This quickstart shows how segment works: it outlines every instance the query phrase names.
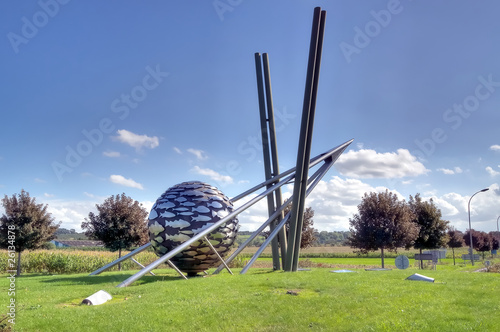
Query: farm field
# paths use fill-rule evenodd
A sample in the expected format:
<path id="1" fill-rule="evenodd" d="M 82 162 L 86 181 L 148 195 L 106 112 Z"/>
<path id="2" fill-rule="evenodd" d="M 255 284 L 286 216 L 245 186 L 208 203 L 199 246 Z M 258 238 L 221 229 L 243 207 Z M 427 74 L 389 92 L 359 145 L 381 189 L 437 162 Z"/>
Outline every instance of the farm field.
<path id="1" fill-rule="evenodd" d="M 136 271 L 106 272 L 98 276 L 90 276 L 86 273 L 72 274 L 43 274 L 27 273 L 15 280 L 15 295 L 16 311 L 14 331 L 262 331 L 411 331 L 497 331 L 500 321 L 500 274 L 472 272 L 484 265 L 479 262 L 475 266 L 450 263 L 448 258 L 434 270 L 419 270 L 413 266 L 405 270 L 365 271 L 363 265 L 380 266 L 380 257 L 355 258 L 318 257 L 301 259 L 302 263 L 309 262 L 310 270 L 293 273 L 273 272 L 269 269 L 253 268 L 245 275 L 237 275 L 240 269 L 234 269 L 234 277 L 225 271 L 220 274 L 183 280 L 170 269 L 155 270 L 156 276 L 146 276 L 127 288 L 115 288 L 118 284 Z M 99 306 L 80 305 L 81 300 L 102 289 L 114 296 L 111 301 Z M 434 283 L 404 280 L 416 272 L 435 279 Z M 348 267 L 353 273 L 332 273 L 330 266 Z M 0 277 L 0 288 L 9 289 L 9 280 L 5 274 Z M 0 293 L 0 303 L 10 303 L 7 291 Z M 387 258 L 386 265 L 393 265 L 394 259 Z M 262 258 L 259 262 L 270 262 L 270 258 Z M 321 269 L 313 264 L 323 264 Z"/>

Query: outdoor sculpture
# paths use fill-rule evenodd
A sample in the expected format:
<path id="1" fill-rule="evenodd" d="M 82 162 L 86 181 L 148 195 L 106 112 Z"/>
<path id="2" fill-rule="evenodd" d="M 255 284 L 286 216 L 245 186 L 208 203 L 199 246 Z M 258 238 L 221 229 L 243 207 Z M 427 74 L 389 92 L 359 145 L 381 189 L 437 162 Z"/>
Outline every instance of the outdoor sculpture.
<path id="1" fill-rule="evenodd" d="M 220 190 L 206 183 L 194 181 L 180 183 L 166 190 L 158 199 L 151 210 L 148 224 L 150 235 L 150 241 L 156 254 L 160 257 L 198 234 L 226 216 L 233 211 L 233 203 Z M 186 272 L 191 276 L 204 271 L 211 267 L 220 264 L 220 256 L 225 257 L 236 237 L 238 226 L 238 221 L 236 217 L 198 241 L 192 244 L 182 252 L 170 259 L 181 271 Z"/>
<path id="2" fill-rule="evenodd" d="M 214 274 L 219 273 L 224 267 L 232 274 L 228 264 L 266 228 L 270 226 L 270 232 L 267 238 L 240 273 L 245 274 L 268 245 L 272 246 L 273 268 L 293 272 L 297 271 L 301 239 L 302 221 L 305 199 L 317 185 L 347 147 L 352 143 L 352 139 L 310 159 L 313 128 L 326 14 L 319 6 L 314 11 L 307 74 L 296 167 L 283 172 L 279 171 L 277 154 L 269 64 L 267 53 L 255 55 L 264 162 L 266 177 L 265 181 L 232 198 L 231 201 L 216 188 L 201 182 L 185 182 L 170 188 L 158 199 L 151 211 L 149 218 L 150 242 L 91 273 L 91 275 L 98 275 L 122 261 L 130 259 L 140 266 L 141 270 L 120 283 L 117 287 L 126 287 L 162 264 L 167 263 L 184 278 L 187 278 L 181 271 L 194 275 L 220 263 Z M 227 259 L 222 259 L 235 239 L 238 226 L 237 216 L 244 211 L 265 197 L 268 201 L 269 218 L 244 241 Z M 132 257 L 152 246 L 159 258 L 145 267 Z M 282 202 L 280 187 L 293 182 L 293 195 L 286 201 Z M 232 203 L 253 194 L 260 189 L 265 190 L 247 201 L 233 211 Z M 282 212 L 288 203 L 293 208 L 283 217 Z M 290 223 L 288 236 L 284 231 L 286 221 Z M 309 169 L 318 166 L 313 174 L 309 176 Z"/>

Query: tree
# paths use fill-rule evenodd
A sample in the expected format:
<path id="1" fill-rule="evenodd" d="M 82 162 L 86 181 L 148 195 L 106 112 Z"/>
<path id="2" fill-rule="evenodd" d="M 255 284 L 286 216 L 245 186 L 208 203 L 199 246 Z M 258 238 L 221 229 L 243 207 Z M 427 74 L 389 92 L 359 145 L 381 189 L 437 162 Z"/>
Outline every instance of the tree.
<path id="1" fill-rule="evenodd" d="M 31 197 L 28 192 L 21 190 L 20 194 L 15 194 L 9 198 L 6 194 L 2 200 L 2 202 L 5 212 L 0 219 L 0 232 L 2 235 L 0 238 L 0 247 L 7 249 L 11 252 L 18 252 L 17 267 L 17 276 L 21 275 L 21 251 L 40 248 L 46 243 L 55 238 L 55 233 L 61 223 L 55 224 L 52 216 L 47 211 L 47 205 L 40 204 L 36 204 L 36 199 Z"/>
<path id="2" fill-rule="evenodd" d="M 498 250 L 500 247 L 500 243 L 499 239 L 500 237 L 498 232 L 494 231 L 487 233 L 490 235 L 492 248 L 490 249 L 493 250 Z"/>
<path id="3" fill-rule="evenodd" d="M 300 248 L 302 249 L 310 247 L 314 245 L 317 240 L 314 228 L 313 227 L 314 222 L 313 219 L 314 215 L 314 211 L 311 207 L 307 207 L 303 214 L 303 220 L 301 241 Z M 288 237 L 290 225 L 289 220 L 285 224 L 285 228 L 286 236 Z M 287 205 L 284 210 L 284 215 L 291 211 L 291 204 Z M 265 231 L 261 233 L 266 239 L 269 235 L 270 231 Z"/>
<path id="4" fill-rule="evenodd" d="M 149 240 L 149 234 L 147 226 L 147 219 L 148 213 L 137 200 L 135 201 L 123 193 L 120 195 L 112 196 L 106 199 L 101 205 L 95 204 L 99 214 L 89 213 L 88 219 L 82 223 L 82 229 L 86 230 L 85 235 L 92 239 L 103 241 L 105 247 L 114 251 L 119 250 L 119 258 L 123 249 L 128 249 L 134 245 L 143 245 Z M 119 264 L 119 270 L 121 270 L 121 264 Z"/>
<path id="5" fill-rule="evenodd" d="M 414 248 L 420 250 L 420 254 L 422 254 L 422 249 L 437 249 L 444 246 L 446 243 L 446 230 L 447 232 L 449 222 L 441 219 L 441 212 L 430 198 L 430 202 L 423 201 L 419 194 L 416 194 L 415 197 L 410 196 L 409 205 L 414 217 L 413 222 L 417 225 L 419 232 L 414 244 Z M 424 264 L 422 260 L 420 264 Z"/>
<path id="6" fill-rule="evenodd" d="M 360 249 L 361 254 L 370 251 L 381 250 L 382 267 L 384 267 L 384 250 L 395 251 L 399 248 L 403 247 L 409 250 L 418 234 L 418 228 L 412 221 L 413 215 L 408 205 L 403 201 L 399 201 L 396 195 L 386 190 L 385 192 L 365 194 L 361 202 L 358 206 L 358 214 L 356 214 L 349 220 L 351 236 L 348 239 L 348 243 L 351 247 Z"/>
<path id="7" fill-rule="evenodd" d="M 457 230 L 453 227 L 449 227 L 447 234 L 448 236 L 447 242 L 447 246 L 452 249 L 454 264 L 455 266 L 455 259 L 454 248 L 458 248 L 463 247 L 464 243 L 463 237 L 463 233 Z"/>
<path id="8" fill-rule="evenodd" d="M 480 232 L 480 236 L 482 237 L 482 242 L 479 247 L 478 250 L 478 251 L 483 253 L 483 261 L 485 258 L 485 253 L 491 250 L 492 250 L 492 239 L 488 233 L 484 232 Z"/>

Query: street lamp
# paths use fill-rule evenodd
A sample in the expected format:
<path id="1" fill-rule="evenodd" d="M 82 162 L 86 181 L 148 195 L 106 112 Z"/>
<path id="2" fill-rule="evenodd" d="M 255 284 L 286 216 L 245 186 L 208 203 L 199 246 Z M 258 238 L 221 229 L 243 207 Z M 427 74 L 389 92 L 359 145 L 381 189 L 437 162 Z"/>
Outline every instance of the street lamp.
<path id="1" fill-rule="evenodd" d="M 470 216 L 470 203 L 472 198 L 477 194 L 481 192 L 484 192 L 489 190 L 489 188 L 485 188 L 473 194 L 469 200 L 468 205 L 468 210 L 469 226 L 470 244 L 470 254 L 471 262 L 472 266 L 474 266 L 473 247 L 472 236 L 472 232 Z"/>

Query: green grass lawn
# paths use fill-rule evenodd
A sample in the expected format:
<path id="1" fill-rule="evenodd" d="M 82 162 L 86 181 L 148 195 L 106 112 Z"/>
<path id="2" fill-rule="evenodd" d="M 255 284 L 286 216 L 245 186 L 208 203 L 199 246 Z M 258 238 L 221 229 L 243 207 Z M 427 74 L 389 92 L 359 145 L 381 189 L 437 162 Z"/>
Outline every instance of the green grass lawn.
<path id="1" fill-rule="evenodd" d="M 500 324 L 500 274 L 467 272 L 465 268 L 441 268 L 435 270 L 418 270 L 414 268 L 379 272 L 356 269 L 354 273 L 331 273 L 331 268 L 318 268 L 296 273 L 272 272 L 268 269 L 252 269 L 245 275 L 230 275 L 226 272 L 213 276 L 192 278 L 187 281 L 179 278 L 169 269 L 155 271 L 157 276 L 146 276 L 125 289 L 114 287 L 134 272 L 111 272 L 92 277 L 85 274 L 61 275 L 44 275 L 28 274 L 16 279 L 16 317 L 14 331 L 248 331 L 464 331 L 498 331 Z M 99 306 L 79 305 L 83 299 L 102 289 L 113 295 L 113 300 Z M 4 313 L 9 302 L 7 277 L 2 275 L 0 301 Z M 404 280 L 415 272 L 435 279 L 435 283 Z"/>

